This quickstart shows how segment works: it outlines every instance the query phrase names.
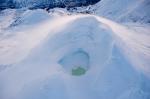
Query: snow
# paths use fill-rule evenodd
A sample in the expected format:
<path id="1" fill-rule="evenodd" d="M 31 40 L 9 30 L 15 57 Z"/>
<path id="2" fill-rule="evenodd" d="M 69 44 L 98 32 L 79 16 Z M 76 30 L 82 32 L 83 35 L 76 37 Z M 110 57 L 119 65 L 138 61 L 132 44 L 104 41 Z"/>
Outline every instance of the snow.
<path id="1" fill-rule="evenodd" d="M 61 57 L 63 58 L 59 60 L 60 65 L 62 65 L 65 70 L 69 72 L 67 73 L 71 73 L 71 71 L 77 68 L 82 68 L 86 70 L 89 68 L 89 55 L 85 52 L 81 50 L 83 49 L 78 49 L 77 51 L 69 54 L 63 57 Z"/>
<path id="2" fill-rule="evenodd" d="M 13 13 L 18 13 L 19 10 L 12 11 L 8 10 L 4 13 L 12 13 L 9 19 L 4 14 L 0 16 L 4 23 L 6 22 L 5 28 L 2 27 L 0 33 L 0 99 L 150 99 L 150 69 L 149 65 L 150 55 L 150 43 L 149 24 L 121 23 L 117 23 L 109 19 L 97 15 L 83 14 L 79 14 L 75 13 L 71 16 L 66 10 L 57 8 L 52 10 L 48 13 L 44 10 L 36 9 L 38 10 L 24 10 L 18 15 L 14 15 Z M 87 70 L 84 75 L 78 76 L 71 75 L 71 70 L 78 65 Z M 114 9 L 114 4 L 110 6 Z M 124 2 L 128 3 L 129 1 L 125 0 Z M 121 0 L 116 4 L 119 5 Z M 99 15 L 104 11 L 100 11 Z M 10 19 L 8 22 L 4 20 Z M 118 14 L 114 14 L 115 17 Z M 129 3 L 131 4 L 133 0 Z M 104 8 L 100 10 L 106 9 Z"/>
<path id="3" fill-rule="evenodd" d="M 3 11 L 0 13 L 0 31 L 5 28 L 6 28 L 13 22 L 15 15 L 15 11 L 11 9 L 12 10 L 8 9 Z"/>
<path id="4" fill-rule="evenodd" d="M 98 15 L 114 20 L 120 22 L 130 22 L 149 23 L 150 19 L 150 11 L 149 13 L 150 5 L 150 1 L 148 0 L 101 0 L 100 2 L 93 6 L 93 9 L 96 9 L 95 13 Z"/>

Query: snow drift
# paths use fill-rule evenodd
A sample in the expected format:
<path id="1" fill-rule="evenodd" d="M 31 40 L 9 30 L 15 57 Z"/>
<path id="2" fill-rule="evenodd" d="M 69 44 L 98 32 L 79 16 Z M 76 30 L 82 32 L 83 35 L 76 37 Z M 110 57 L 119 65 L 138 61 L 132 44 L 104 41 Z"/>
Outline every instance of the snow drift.
<path id="1" fill-rule="evenodd" d="M 15 25 L 8 30 L 2 29 L 1 33 L 0 44 L 0 66 L 5 66 L 5 69 L 1 70 L 0 75 L 0 98 L 3 99 L 50 99 L 101 99 L 150 99 L 150 86 L 149 82 L 150 82 L 149 76 L 150 74 L 149 63 L 148 61 L 150 57 L 149 50 L 149 33 L 145 31 L 141 33 L 142 30 L 137 28 L 134 32 L 134 30 L 104 18 L 92 15 L 75 15 L 67 16 L 69 15 L 60 16 L 53 14 L 50 15 L 46 12 L 42 10 L 36 10 L 32 11 L 28 11 L 22 14 L 19 22 L 16 23 L 20 25 Z M 70 70 L 75 65 L 82 65 L 83 67 L 88 69 L 84 75 L 80 76 L 74 76 L 67 72 L 68 68 Z M 33 19 L 36 15 L 40 16 Z M 82 61 L 77 59 L 82 59 Z M 69 64 L 71 67 L 70 69 Z"/>

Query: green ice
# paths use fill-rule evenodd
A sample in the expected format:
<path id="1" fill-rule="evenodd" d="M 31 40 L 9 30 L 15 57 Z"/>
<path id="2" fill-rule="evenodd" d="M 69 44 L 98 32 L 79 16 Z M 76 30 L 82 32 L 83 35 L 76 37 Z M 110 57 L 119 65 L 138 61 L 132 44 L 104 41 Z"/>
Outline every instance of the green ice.
<path id="1" fill-rule="evenodd" d="M 76 67 L 78 68 L 72 69 L 72 75 L 77 76 L 84 75 L 86 71 L 85 69 L 81 67 Z"/>

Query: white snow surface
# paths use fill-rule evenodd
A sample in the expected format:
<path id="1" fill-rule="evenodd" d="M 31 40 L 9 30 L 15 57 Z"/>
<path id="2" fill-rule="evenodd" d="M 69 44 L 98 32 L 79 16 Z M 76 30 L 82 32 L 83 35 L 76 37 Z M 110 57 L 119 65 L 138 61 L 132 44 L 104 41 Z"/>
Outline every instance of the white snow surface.
<path id="1" fill-rule="evenodd" d="M 101 0 L 100 2 L 95 5 L 94 5 L 92 9 L 95 9 L 95 13 L 98 15 L 114 20 L 120 22 L 130 22 L 145 23 L 149 23 L 150 21 L 150 10 L 149 12 L 150 6 L 150 0 Z"/>
<path id="2" fill-rule="evenodd" d="M 146 24 L 141 24 L 127 23 L 125 24 L 117 23 L 109 19 L 95 15 L 83 14 L 78 14 L 68 15 L 68 13 L 60 9 L 58 12 L 48 13 L 44 10 L 33 10 L 22 11 L 17 20 L 15 21 L 14 17 L 18 16 L 14 10 L 11 12 L 14 13 L 7 17 L 3 14 L 0 21 L 5 23 L 0 23 L 1 28 L 0 29 L 0 99 L 149 99 L 150 97 L 150 34 L 150 27 Z M 77 61 L 83 65 L 88 64 L 87 72 L 81 76 L 72 76 L 64 66 L 58 61 L 65 60 L 68 58 L 73 58 L 63 63 L 71 66 L 75 65 L 74 60 Z M 70 57 L 71 54 L 79 51 L 87 52 L 88 59 L 82 56 Z M 83 62 L 78 59 L 83 59 Z M 4 13 L 9 12 L 9 10 Z"/>

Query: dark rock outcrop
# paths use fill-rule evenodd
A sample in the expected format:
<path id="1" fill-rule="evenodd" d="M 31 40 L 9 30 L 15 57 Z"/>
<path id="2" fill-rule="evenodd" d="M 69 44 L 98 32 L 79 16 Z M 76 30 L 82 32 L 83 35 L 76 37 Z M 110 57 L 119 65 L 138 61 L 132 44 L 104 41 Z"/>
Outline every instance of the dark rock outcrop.
<path id="1" fill-rule="evenodd" d="M 1 9 L 14 8 L 24 8 L 24 7 L 32 9 L 43 8 L 43 9 L 46 8 L 50 8 L 48 9 L 52 8 L 57 7 L 63 8 L 66 7 L 68 8 L 73 7 L 86 6 L 94 4 L 100 1 L 101 0 L 0 0 L 0 9 L 3 10 Z"/>

